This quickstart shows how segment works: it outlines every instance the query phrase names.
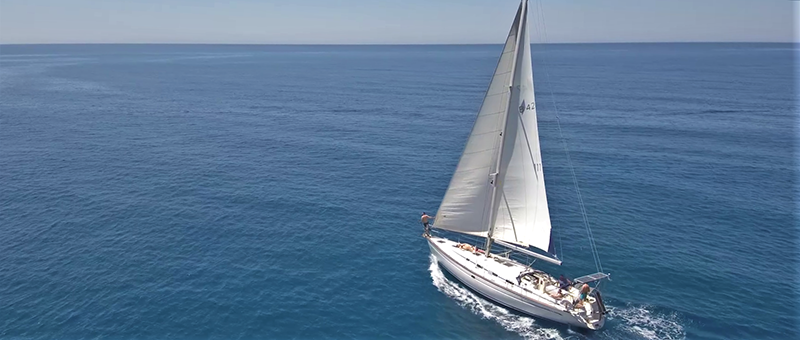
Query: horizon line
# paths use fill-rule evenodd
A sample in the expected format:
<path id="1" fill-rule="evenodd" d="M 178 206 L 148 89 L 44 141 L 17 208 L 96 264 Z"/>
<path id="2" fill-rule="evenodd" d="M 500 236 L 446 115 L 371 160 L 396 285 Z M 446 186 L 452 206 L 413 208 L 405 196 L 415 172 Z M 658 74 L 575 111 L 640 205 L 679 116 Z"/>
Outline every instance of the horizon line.
<path id="1" fill-rule="evenodd" d="M 23 45 L 217 45 L 260 46 L 423 46 L 427 45 L 434 46 L 448 45 L 457 46 L 486 45 L 502 45 L 502 43 L 243 43 L 221 42 L 22 42 L 6 43 L 0 42 L 0 46 Z M 567 45 L 590 44 L 731 44 L 795 44 L 800 43 L 800 41 L 641 41 L 621 42 L 607 41 L 605 42 L 532 42 L 531 45 Z"/>

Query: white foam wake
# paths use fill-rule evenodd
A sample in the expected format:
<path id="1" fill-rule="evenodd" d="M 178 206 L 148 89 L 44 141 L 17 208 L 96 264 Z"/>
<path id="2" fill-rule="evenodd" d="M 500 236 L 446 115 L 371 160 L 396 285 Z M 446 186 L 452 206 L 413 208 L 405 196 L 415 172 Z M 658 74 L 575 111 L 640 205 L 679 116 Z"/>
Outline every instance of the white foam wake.
<path id="1" fill-rule="evenodd" d="M 429 268 L 434 285 L 440 291 L 454 300 L 463 307 L 484 318 L 497 322 L 506 329 L 510 331 L 515 332 L 527 339 L 564 339 L 557 329 L 545 328 L 537 325 L 534 319 L 515 314 L 508 310 L 492 303 L 482 298 L 458 284 L 447 279 L 436 261 L 435 257 L 431 254 L 431 263 Z"/>
<path id="2" fill-rule="evenodd" d="M 629 305 L 624 307 L 608 307 L 609 312 L 608 316 L 619 324 L 618 328 L 625 332 L 631 333 L 639 337 L 650 340 L 677 340 L 686 338 L 686 332 L 677 314 L 673 312 L 667 314 L 654 311 L 648 306 L 637 306 Z"/>

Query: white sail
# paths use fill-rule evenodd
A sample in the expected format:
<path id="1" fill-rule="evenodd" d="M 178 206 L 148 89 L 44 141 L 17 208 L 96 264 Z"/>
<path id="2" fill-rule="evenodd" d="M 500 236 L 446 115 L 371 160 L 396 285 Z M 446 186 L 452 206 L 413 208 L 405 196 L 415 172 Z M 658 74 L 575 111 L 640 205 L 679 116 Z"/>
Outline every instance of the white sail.
<path id="1" fill-rule="evenodd" d="M 496 163 L 500 146 L 500 134 L 502 130 L 503 118 L 508 110 L 510 91 L 508 86 L 511 80 L 515 53 L 517 52 L 517 34 L 521 12 L 520 6 L 509 33 L 491 81 L 463 152 L 435 218 L 434 226 L 438 228 L 482 236 L 486 236 L 491 222 L 490 218 L 492 181 L 491 174 Z"/>
<path id="2" fill-rule="evenodd" d="M 513 85 L 515 90 L 512 99 L 513 106 L 508 110 L 509 120 L 506 134 L 504 158 L 509 158 L 499 171 L 504 175 L 501 183 L 501 194 L 497 203 L 497 216 L 492 237 L 496 239 L 531 246 L 548 251 L 550 244 L 551 225 L 542 166 L 532 72 L 532 64 L 526 14 L 523 19 L 518 60 Z"/>
<path id="3" fill-rule="evenodd" d="M 491 238 L 549 251 L 551 226 L 543 176 L 533 86 L 530 47 L 527 25 L 527 2 L 522 1 L 511 29 L 498 64 L 466 146 L 433 224 L 438 228 L 487 237 L 491 225 L 494 224 Z M 496 198 L 492 202 L 492 184 L 498 182 Z M 502 125 L 507 115 L 505 132 Z M 501 153 L 503 160 L 496 162 Z M 505 133 L 505 138 L 501 138 L 501 132 Z M 488 220 L 494 215 L 494 221 Z"/>

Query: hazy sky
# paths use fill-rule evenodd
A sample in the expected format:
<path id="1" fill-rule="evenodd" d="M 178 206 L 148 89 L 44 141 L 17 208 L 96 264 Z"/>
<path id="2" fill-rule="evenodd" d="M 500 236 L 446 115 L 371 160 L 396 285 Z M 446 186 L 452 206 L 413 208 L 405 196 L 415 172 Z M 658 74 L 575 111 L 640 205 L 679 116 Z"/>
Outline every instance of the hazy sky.
<path id="1" fill-rule="evenodd" d="M 519 0 L 155 0 L 0 0 L 0 43 L 299 43 L 500 43 L 509 27 Z M 541 1 L 544 11 L 549 42 L 641 42 L 666 41 L 793 41 L 793 4 L 788 0 L 530 0 L 532 10 Z M 532 41 L 538 41 L 536 32 L 532 32 Z"/>

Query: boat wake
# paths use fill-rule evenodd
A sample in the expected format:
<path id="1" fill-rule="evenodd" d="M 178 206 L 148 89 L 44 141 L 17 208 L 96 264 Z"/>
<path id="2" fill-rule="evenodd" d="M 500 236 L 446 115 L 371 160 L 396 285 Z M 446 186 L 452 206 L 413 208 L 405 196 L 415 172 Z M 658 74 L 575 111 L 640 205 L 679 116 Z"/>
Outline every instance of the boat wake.
<path id="1" fill-rule="evenodd" d="M 609 319 L 613 321 L 616 326 L 614 328 L 630 334 L 637 338 L 652 340 L 658 339 L 673 340 L 686 339 L 686 333 L 679 317 L 675 312 L 669 313 L 660 312 L 649 306 L 637 306 L 629 304 L 624 307 L 619 307 L 609 306 L 608 311 Z"/>
<path id="2" fill-rule="evenodd" d="M 535 319 L 516 314 L 502 307 L 498 306 L 479 296 L 457 283 L 447 279 L 438 264 L 434 256 L 431 255 L 430 271 L 433 284 L 438 290 L 454 300 L 463 307 L 484 318 L 497 322 L 507 330 L 517 333 L 527 339 L 564 339 L 557 329 L 547 328 L 537 325 Z"/>
<path id="3" fill-rule="evenodd" d="M 623 307 L 607 306 L 609 319 L 604 330 L 599 332 L 587 334 L 576 332 L 569 328 L 562 330 L 554 328 L 548 328 L 536 323 L 535 319 L 514 313 L 483 298 L 459 284 L 446 278 L 433 255 L 431 255 L 429 269 L 434 286 L 441 292 L 454 300 L 461 306 L 486 319 L 493 320 L 509 331 L 514 332 L 526 339 L 546 339 L 550 340 L 585 339 L 640 339 L 653 340 L 657 339 L 676 340 L 685 339 L 685 331 L 677 314 L 659 312 L 648 306 L 627 305 Z"/>

